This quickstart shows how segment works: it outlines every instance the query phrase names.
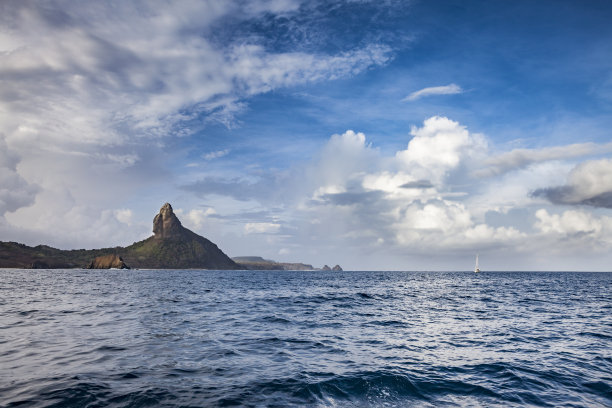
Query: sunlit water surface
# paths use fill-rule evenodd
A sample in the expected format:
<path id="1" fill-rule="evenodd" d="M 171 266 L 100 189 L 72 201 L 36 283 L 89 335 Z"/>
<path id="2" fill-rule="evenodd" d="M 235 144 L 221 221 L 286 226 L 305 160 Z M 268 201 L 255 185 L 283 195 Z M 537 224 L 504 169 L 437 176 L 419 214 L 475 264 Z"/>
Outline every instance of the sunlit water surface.
<path id="1" fill-rule="evenodd" d="M 452 406 L 508 407 L 513 406 L 612 406 L 612 273 L 525 273 L 397 272 L 179 271 L 155 270 L 111 271 L 60 270 L 50 271 L 0 270 L 0 405 L 29 407 L 264 406 L 399 406 L 433 407 Z"/>

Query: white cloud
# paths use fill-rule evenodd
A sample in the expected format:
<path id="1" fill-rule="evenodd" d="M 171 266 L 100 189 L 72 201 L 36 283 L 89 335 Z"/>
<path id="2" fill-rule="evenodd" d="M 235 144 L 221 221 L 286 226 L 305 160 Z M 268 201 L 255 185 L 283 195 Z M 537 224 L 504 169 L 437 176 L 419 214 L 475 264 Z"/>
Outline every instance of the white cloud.
<path id="1" fill-rule="evenodd" d="M 193 209 L 186 213 L 184 218 L 186 225 L 192 228 L 196 229 L 200 229 L 208 220 L 210 216 L 216 214 L 216 211 L 212 208 L 207 208 L 205 209 Z"/>
<path id="2" fill-rule="evenodd" d="M 537 221 L 536 226 L 542 233 L 553 233 L 561 235 L 586 234 L 597 234 L 601 232 L 602 228 L 602 223 L 600 219 L 597 219 L 590 214 L 580 211 L 570 210 L 566 211 L 561 214 L 549 214 L 545 209 L 541 209 L 536 212 Z"/>
<path id="3" fill-rule="evenodd" d="M 458 94 L 463 92 L 462 88 L 456 84 L 453 83 L 448 85 L 443 86 L 429 87 L 413 92 L 401 101 L 414 101 L 423 97 L 435 95 L 443 95 Z"/>
<path id="4" fill-rule="evenodd" d="M 334 194 L 346 192 L 349 184 L 354 183 L 360 184 L 363 175 L 378 165 L 379 156 L 378 152 L 366 143 L 366 136 L 362 133 L 349 130 L 342 134 L 334 134 L 324 146 L 314 163 L 310 163 L 304 173 L 295 176 L 302 179 L 300 193 L 315 199 L 319 199 L 326 194 Z"/>
<path id="5" fill-rule="evenodd" d="M 397 208 L 397 221 L 393 226 L 396 232 L 398 242 L 403 246 L 409 247 L 411 251 L 428 252 L 443 250 L 472 249 L 514 245 L 520 239 L 526 235 L 513 228 L 501 227 L 494 228 L 485 224 L 477 224 L 473 221 L 471 213 L 463 204 L 446 200 L 431 200 L 424 203 L 414 202 L 405 208 Z"/>
<path id="6" fill-rule="evenodd" d="M 584 256 L 594 251 L 603 251 L 608 252 L 612 244 L 612 217 L 604 216 L 598 216 L 584 211 L 572 210 L 565 211 L 560 214 L 550 214 L 546 209 L 540 209 L 535 213 L 537 220 L 534 227 L 539 231 L 541 236 L 540 240 L 545 240 L 548 245 L 548 249 L 554 251 L 569 251 L 581 253 Z"/>
<path id="7" fill-rule="evenodd" d="M 131 225 L 132 221 L 133 213 L 131 209 L 119 209 L 114 211 L 114 214 L 117 220 L 122 223 L 129 225 L 127 226 Z"/>
<path id="8" fill-rule="evenodd" d="M 247 234 L 256 234 L 275 233 L 280 230 L 281 225 L 277 223 L 270 223 L 259 222 L 255 223 L 246 223 L 243 231 Z"/>
<path id="9" fill-rule="evenodd" d="M 228 149 L 223 149 L 225 150 L 221 150 L 209 152 L 202 155 L 203 160 L 211 160 L 223 157 L 229 154 L 230 150 Z"/>
<path id="10" fill-rule="evenodd" d="M 407 149 L 396 153 L 396 157 L 402 166 L 417 178 L 427 180 L 436 183 L 440 183 L 448 172 L 458 167 L 461 162 L 478 156 L 486 151 L 487 145 L 485 138 L 479 134 L 470 134 L 465 127 L 456 122 L 444 117 L 434 116 L 424 121 L 422 128 L 413 127 L 410 132 L 413 137 L 409 143 Z"/>
<path id="11" fill-rule="evenodd" d="M 1 227 L 15 240 L 33 245 L 44 244 L 66 249 L 83 248 L 98 248 L 119 245 L 127 245 L 145 238 L 151 233 L 151 220 L 145 223 L 135 222 L 129 214 L 129 210 L 101 210 L 91 206 L 77 204 L 67 189 L 55 191 L 42 191 L 35 200 L 44 202 L 44 206 L 22 208 L 18 211 L 5 215 L 6 224 Z"/>

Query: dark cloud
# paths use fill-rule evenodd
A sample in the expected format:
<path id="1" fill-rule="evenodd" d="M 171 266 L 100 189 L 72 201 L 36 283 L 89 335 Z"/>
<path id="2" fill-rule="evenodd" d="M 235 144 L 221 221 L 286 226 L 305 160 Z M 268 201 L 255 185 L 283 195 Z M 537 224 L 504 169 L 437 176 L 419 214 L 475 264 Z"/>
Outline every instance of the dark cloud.
<path id="1" fill-rule="evenodd" d="M 369 191 L 367 192 L 349 192 L 330 194 L 326 194 L 322 196 L 323 200 L 327 203 L 330 203 L 335 205 L 346 206 L 359 204 L 360 205 L 368 205 L 375 204 L 382 200 L 384 193 L 377 191 Z"/>
<path id="2" fill-rule="evenodd" d="M 607 208 L 612 208 L 612 191 L 610 191 L 589 197 L 580 197 L 580 196 L 573 186 L 561 186 L 557 187 L 545 188 L 535 190 L 531 195 L 534 197 L 542 197 L 554 204 L 571 205 L 586 205 L 594 207 Z"/>
<path id="3" fill-rule="evenodd" d="M 400 188 L 409 189 L 423 189 L 432 188 L 434 187 L 432 183 L 428 180 L 416 180 L 418 181 L 409 182 L 404 184 L 400 186 Z"/>
<path id="4" fill-rule="evenodd" d="M 612 160 L 608 159 L 601 159 L 581 163 L 572 169 L 568 176 L 566 185 L 539 189 L 533 192 L 532 196 L 545 198 L 555 204 L 576 205 L 585 205 L 604 208 L 612 208 Z"/>

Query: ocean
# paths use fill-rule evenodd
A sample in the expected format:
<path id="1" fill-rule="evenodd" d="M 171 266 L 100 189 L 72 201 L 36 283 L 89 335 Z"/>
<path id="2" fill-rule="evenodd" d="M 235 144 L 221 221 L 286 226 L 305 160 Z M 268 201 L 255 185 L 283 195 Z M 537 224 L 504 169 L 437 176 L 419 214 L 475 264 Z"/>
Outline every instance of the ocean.
<path id="1" fill-rule="evenodd" d="M 523 407 L 612 407 L 612 273 L 527 272 L 377 272 L 140 270 L 0 270 L 0 407 L 210 407 L 221 406 L 268 407 Z"/>

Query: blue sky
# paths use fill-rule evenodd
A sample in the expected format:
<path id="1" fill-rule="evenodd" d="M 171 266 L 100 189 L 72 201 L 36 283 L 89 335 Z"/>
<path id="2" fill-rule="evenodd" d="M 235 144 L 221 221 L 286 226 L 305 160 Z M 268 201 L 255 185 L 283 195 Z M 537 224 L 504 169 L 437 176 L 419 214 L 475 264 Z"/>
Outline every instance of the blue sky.
<path id="1" fill-rule="evenodd" d="M 7 1 L 0 5 L 0 239 L 70 248 L 126 245 L 151 235 L 151 219 L 165 201 L 173 204 L 185 226 L 217 243 L 229 256 L 258 255 L 277 260 L 342 265 L 349 269 L 469 269 L 477 252 L 483 269 L 556 269 L 609 270 L 612 263 L 612 26 L 612 5 L 604 1 L 335 1 L 261 0 L 257 1 L 141 2 Z"/>

